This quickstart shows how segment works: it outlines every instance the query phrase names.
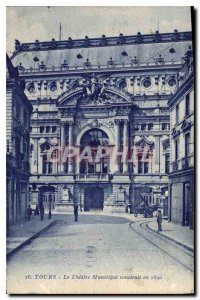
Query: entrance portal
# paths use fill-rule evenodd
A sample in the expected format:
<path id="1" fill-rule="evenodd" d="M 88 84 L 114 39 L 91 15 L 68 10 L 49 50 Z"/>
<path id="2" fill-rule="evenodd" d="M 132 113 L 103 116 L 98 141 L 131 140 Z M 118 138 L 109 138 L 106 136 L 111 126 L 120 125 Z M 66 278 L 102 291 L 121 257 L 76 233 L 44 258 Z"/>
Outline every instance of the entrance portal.
<path id="1" fill-rule="evenodd" d="M 104 194 L 103 189 L 99 187 L 92 187 L 90 188 L 86 188 L 84 195 L 84 211 L 99 210 L 103 210 Z"/>
<path id="2" fill-rule="evenodd" d="M 48 209 L 51 204 L 51 208 L 54 209 L 55 207 L 55 188 L 52 186 L 41 186 L 39 189 L 39 199 L 38 203 L 39 205 L 43 205 L 45 209 Z"/>

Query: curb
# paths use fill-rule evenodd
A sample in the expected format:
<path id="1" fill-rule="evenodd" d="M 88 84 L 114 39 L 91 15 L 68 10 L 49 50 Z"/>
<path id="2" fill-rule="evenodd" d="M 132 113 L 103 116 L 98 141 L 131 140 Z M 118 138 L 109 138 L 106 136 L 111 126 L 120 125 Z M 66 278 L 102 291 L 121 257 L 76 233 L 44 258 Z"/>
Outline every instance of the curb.
<path id="1" fill-rule="evenodd" d="M 54 221 L 53 221 L 45 227 L 39 231 L 34 234 L 26 240 L 20 244 L 15 248 L 9 251 L 6 255 L 7 259 L 8 258 L 18 251 L 19 250 L 25 246 L 31 243 L 31 241 L 39 236 L 39 235 L 47 230 L 57 222 L 55 219 Z"/>
<path id="2" fill-rule="evenodd" d="M 194 248 L 191 246 L 179 241 L 180 240 L 173 239 L 175 238 L 170 237 L 167 235 L 163 233 L 159 233 L 155 230 L 149 227 L 148 223 L 146 226 L 148 227 L 148 229 L 154 232 L 155 232 L 159 235 L 161 235 L 166 238 L 182 246 L 188 250 L 194 252 Z"/>

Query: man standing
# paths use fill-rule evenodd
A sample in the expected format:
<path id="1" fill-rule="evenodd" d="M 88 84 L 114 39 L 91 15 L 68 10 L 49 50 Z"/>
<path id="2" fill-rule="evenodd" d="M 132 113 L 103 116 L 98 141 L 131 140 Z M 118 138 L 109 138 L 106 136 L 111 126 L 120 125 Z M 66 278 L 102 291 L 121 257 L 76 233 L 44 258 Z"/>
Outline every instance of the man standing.
<path id="1" fill-rule="evenodd" d="M 40 207 L 40 215 L 42 221 L 44 217 L 44 206 L 42 204 Z"/>
<path id="2" fill-rule="evenodd" d="M 161 210 L 158 210 L 157 218 L 158 228 L 158 232 L 161 231 L 162 231 L 162 215 Z"/>
<path id="3" fill-rule="evenodd" d="M 29 205 L 27 209 L 27 213 L 28 221 L 30 221 L 30 218 L 32 214 L 32 209 L 30 205 Z"/>
<path id="4" fill-rule="evenodd" d="M 74 204 L 74 210 L 75 222 L 79 221 L 78 220 L 78 205 Z"/>

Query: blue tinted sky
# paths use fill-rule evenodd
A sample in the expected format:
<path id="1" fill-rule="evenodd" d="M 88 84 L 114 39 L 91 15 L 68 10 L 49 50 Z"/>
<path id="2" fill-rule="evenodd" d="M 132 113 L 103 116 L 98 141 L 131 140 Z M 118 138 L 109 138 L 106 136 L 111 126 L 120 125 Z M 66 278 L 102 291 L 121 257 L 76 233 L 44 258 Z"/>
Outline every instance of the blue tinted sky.
<path id="1" fill-rule="evenodd" d="M 58 7 L 54 6 L 50 7 L 42 6 L 44 7 L 7 7 L 7 50 L 9 54 L 14 50 L 14 42 L 15 38 L 22 42 L 33 42 L 37 39 L 41 41 L 51 40 L 52 38 L 59 39 L 59 24 L 62 23 L 63 32 L 62 36 L 64 40 L 70 36 L 73 38 L 83 38 L 87 35 L 90 37 L 100 37 L 103 33 L 107 36 L 117 36 L 121 32 L 125 35 L 135 34 L 139 31 L 142 33 L 151 33 L 158 29 L 158 21 L 160 32 L 170 32 L 177 28 L 180 31 L 186 31 L 191 30 L 191 24 L 190 7 L 134 7 L 132 6 L 126 7 Z"/>

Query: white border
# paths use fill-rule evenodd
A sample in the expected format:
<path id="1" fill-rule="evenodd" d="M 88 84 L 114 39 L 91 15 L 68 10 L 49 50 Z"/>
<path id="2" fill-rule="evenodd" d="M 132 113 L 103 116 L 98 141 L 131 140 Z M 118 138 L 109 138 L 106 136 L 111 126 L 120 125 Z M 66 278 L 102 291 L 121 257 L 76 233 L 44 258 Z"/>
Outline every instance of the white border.
<path id="1" fill-rule="evenodd" d="M 6 262 L 5 257 L 6 251 L 5 246 L 6 208 L 6 169 L 5 158 L 6 140 L 5 136 L 6 128 L 6 108 L 5 104 L 6 94 L 5 76 L 6 64 L 5 56 L 6 50 L 6 6 L 135 6 L 187 6 L 192 5 L 198 10 L 200 6 L 200 2 L 196 0 L 191 1 L 185 0 L 181 0 L 155 1 L 141 0 L 135 3 L 131 0 L 125 0 L 121 1 L 111 0 L 109 2 L 106 0 L 89 0 L 85 1 L 79 0 L 68 1 L 64 0 L 34 0 L 34 4 L 31 3 L 24 0 L 1 0 L 0 5 L 0 35 L 1 39 L 0 54 L 0 73 L 1 95 L 0 99 L 1 107 L 0 114 L 1 112 L 0 123 L 1 134 L 0 153 L 0 172 L 1 176 L 0 187 L 1 187 L 0 192 L 1 196 L 0 198 L 1 204 L 0 209 L 1 213 L 0 218 L 1 222 L 0 229 L 0 235 L 1 239 L 0 244 L 0 265 L 1 269 L 0 274 L 0 291 L 1 299 L 4 299 L 8 297 L 5 293 L 6 287 Z M 198 121 L 198 103 L 196 103 L 196 108 L 197 112 L 196 119 L 196 137 L 198 137 L 200 123 Z M 196 70 L 198 70 L 198 57 L 197 55 L 199 47 L 197 40 L 196 42 Z M 199 33 L 199 23 L 196 19 L 196 25 L 197 39 L 198 41 Z M 196 102 L 198 102 L 198 89 L 199 83 L 197 80 L 196 85 Z M 196 209 L 198 209 L 198 200 L 199 190 L 197 190 L 196 205 Z M 200 171 L 199 165 L 199 161 L 197 161 L 196 169 Z M 196 186 L 198 186 L 198 174 L 196 174 Z M 134 296 L 134 298 L 144 299 L 145 297 Z M 197 145 L 197 149 L 199 149 L 200 138 L 198 140 Z M 197 287 L 199 287 L 199 282 L 198 275 L 197 280 Z M 199 258 L 197 268 L 199 271 Z M 195 18 L 198 19 L 198 11 Z M 198 236 L 196 236 L 196 242 L 198 242 Z M 175 299 L 175 297 L 170 297 L 170 299 Z M 196 227 L 197 233 L 198 235 L 198 230 Z M 197 157 L 198 152 L 196 152 Z M 56 296 L 52 298 L 57 298 Z M 122 296 L 121 298 L 126 298 Z"/>

